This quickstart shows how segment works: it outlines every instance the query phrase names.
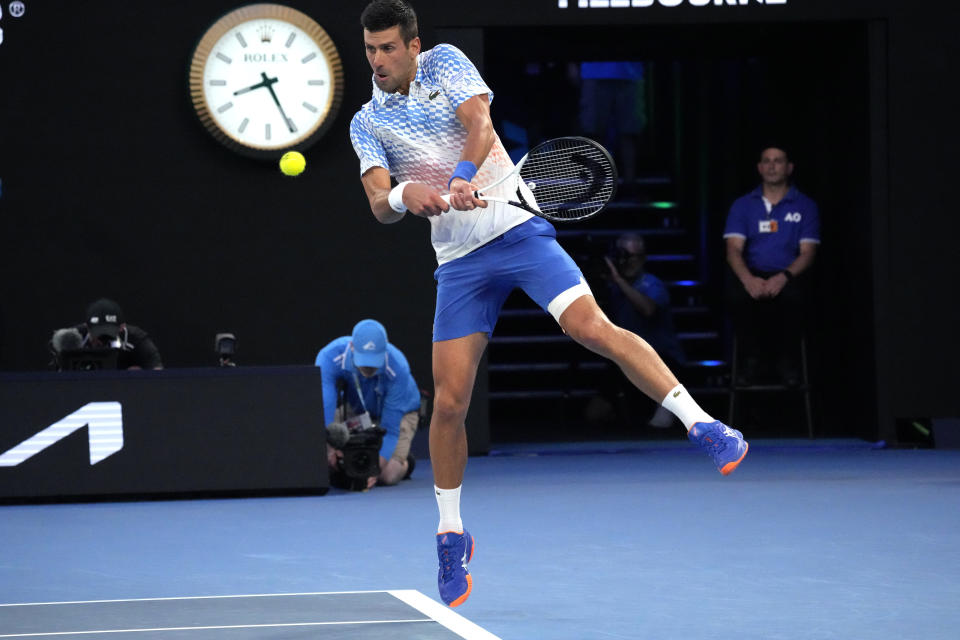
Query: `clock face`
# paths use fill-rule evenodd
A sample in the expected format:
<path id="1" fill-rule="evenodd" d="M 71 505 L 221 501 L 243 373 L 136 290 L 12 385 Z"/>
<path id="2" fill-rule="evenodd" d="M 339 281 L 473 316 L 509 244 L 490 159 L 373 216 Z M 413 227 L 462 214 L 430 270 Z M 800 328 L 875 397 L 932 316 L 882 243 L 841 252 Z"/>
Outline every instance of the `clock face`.
<path id="1" fill-rule="evenodd" d="M 342 94 L 342 66 L 334 45 L 324 30 L 305 14 L 281 5 L 253 5 L 235 10 L 219 20 L 207 31 L 195 52 L 190 75 L 191 96 L 200 119 L 216 138 L 231 148 L 247 155 L 274 159 L 291 148 L 305 149 L 321 136 L 335 116 Z"/>

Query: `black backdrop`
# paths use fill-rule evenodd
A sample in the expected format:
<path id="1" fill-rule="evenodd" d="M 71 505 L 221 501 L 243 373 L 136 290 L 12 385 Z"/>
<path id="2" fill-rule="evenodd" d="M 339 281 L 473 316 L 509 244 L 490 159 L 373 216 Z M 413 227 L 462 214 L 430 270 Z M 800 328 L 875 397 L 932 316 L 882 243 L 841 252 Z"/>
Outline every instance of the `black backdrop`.
<path id="1" fill-rule="evenodd" d="M 426 221 L 411 219 L 382 227 L 369 214 L 346 133 L 351 114 L 369 95 L 369 73 L 361 51 L 357 15 L 364 2 L 289 2 L 317 19 L 330 33 L 344 61 L 346 88 L 342 109 L 331 131 L 307 153 L 308 171 L 296 181 L 282 177 L 274 166 L 237 157 L 214 142 L 195 119 L 187 94 L 187 66 L 195 41 L 218 16 L 242 3 L 174 1 L 152 6 L 109 0 L 92 5 L 63 2 L 30 2 L 22 19 L 3 15 L 4 41 L 0 47 L 0 265 L 2 272 L 0 367 L 6 370 L 42 369 L 46 362 L 45 345 L 51 328 L 78 321 L 86 301 L 105 294 L 122 302 L 131 321 L 153 333 L 169 366 L 211 365 L 213 334 L 224 329 L 238 333 L 241 364 L 308 363 L 325 340 L 346 333 L 359 317 L 374 316 L 388 324 L 392 341 L 409 353 L 416 377 L 428 384 L 434 265 Z M 847 211 L 828 212 L 863 222 L 844 259 L 835 266 L 832 303 L 846 305 L 852 295 L 863 318 L 862 326 L 841 326 L 854 343 L 868 335 L 869 351 L 823 355 L 861 362 L 850 403 L 874 398 L 881 436 L 890 439 L 894 416 L 960 416 L 960 401 L 949 383 L 957 378 L 956 248 L 958 223 L 950 205 L 950 182 L 956 171 L 957 99 L 949 90 L 951 70 L 957 61 L 956 9 L 949 4 L 854 0 L 790 0 L 782 4 L 734 6 L 668 2 L 634 9 L 560 9 L 556 0 L 490 1 L 464 9 L 460 3 L 424 0 L 418 3 L 425 47 L 434 44 L 436 29 L 514 25 L 569 24 L 602 31 L 607 24 L 684 25 L 709 33 L 708 24 L 752 24 L 861 21 L 868 64 L 850 81 L 868 92 L 863 120 L 868 148 L 842 151 L 842 160 L 804 167 L 805 178 L 818 184 L 867 177 Z M 831 157 L 849 141 L 839 136 L 811 140 L 810 158 Z M 791 43 L 796 55 L 823 56 L 820 41 Z M 724 194 L 723 182 L 712 182 L 711 190 Z M 739 167 L 752 158 L 731 159 Z"/>

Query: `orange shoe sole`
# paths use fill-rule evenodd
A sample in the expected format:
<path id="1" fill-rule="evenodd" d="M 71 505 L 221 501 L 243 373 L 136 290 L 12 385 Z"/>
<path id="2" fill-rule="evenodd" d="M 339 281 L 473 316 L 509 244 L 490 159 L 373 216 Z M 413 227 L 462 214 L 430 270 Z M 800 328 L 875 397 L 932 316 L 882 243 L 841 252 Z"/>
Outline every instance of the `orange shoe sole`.
<path id="1" fill-rule="evenodd" d="M 458 598 L 450 603 L 449 606 L 452 608 L 456 607 L 464 603 L 472 592 L 472 577 L 469 573 L 466 577 L 468 588 L 466 592 Z"/>
<path id="2" fill-rule="evenodd" d="M 730 462 L 725 465 L 720 469 L 720 473 L 725 476 L 728 475 L 734 471 L 745 457 L 749 449 L 749 443 L 745 443 L 746 447 L 744 453 L 735 461 Z"/>

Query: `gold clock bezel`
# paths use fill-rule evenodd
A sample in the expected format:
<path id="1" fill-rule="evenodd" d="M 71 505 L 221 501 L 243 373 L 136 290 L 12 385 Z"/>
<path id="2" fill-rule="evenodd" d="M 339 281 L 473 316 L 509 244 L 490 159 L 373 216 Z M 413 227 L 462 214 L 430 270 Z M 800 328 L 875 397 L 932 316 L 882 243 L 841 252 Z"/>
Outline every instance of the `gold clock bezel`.
<path id="1" fill-rule="evenodd" d="M 189 74 L 189 90 L 194 109 L 202 124 L 220 143 L 233 150 L 248 156 L 266 159 L 277 159 L 290 149 L 303 150 L 313 145 L 329 128 L 336 116 L 343 98 L 343 66 L 335 45 L 329 35 L 314 19 L 298 10 L 283 5 L 263 3 L 244 6 L 233 10 L 219 18 L 203 35 L 192 56 Z M 331 88 L 327 104 L 322 108 L 315 126 L 303 132 L 296 140 L 281 147 L 269 147 L 251 144 L 238 138 L 221 128 L 212 115 L 212 109 L 207 101 L 203 83 L 204 69 L 214 47 L 228 31 L 242 24 L 259 19 L 274 19 L 289 23 L 303 32 L 313 40 L 326 60 L 331 69 Z"/>

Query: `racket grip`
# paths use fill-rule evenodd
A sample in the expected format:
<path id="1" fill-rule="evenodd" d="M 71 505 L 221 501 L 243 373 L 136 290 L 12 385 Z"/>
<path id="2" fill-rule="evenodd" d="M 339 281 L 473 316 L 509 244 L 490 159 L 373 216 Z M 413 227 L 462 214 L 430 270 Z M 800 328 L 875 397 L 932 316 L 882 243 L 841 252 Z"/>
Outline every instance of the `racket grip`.
<path id="1" fill-rule="evenodd" d="M 449 204 L 450 200 L 451 194 L 448 193 L 441 196 L 441 198 Z M 481 196 L 479 191 L 474 191 L 473 196 L 478 199 L 483 199 Z"/>

